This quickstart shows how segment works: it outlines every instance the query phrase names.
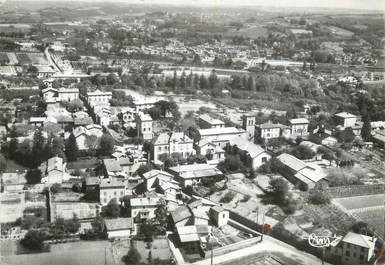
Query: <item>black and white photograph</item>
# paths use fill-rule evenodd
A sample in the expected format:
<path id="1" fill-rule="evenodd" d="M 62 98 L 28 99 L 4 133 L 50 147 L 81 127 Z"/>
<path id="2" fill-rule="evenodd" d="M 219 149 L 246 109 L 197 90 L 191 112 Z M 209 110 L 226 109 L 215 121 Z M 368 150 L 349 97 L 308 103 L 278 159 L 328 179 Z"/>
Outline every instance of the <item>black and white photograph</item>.
<path id="1" fill-rule="evenodd" d="M 385 265 L 385 0 L 6 0 L 0 0 L 0 265 Z"/>

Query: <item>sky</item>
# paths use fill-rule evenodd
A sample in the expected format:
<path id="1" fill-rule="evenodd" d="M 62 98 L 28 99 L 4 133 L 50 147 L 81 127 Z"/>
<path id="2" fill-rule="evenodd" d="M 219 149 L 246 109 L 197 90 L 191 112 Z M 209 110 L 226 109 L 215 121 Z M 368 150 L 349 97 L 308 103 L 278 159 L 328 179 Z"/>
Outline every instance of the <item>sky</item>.
<path id="1" fill-rule="evenodd" d="M 370 10 L 385 10 L 385 0 L 142 0 L 142 2 L 153 3 L 180 4 L 192 3 L 199 5 L 226 5 L 233 6 L 246 5 L 250 5 L 292 7 L 313 7 L 336 8 L 363 9 Z M 129 2 L 133 0 L 127 0 L 124 2 Z"/>
<path id="2" fill-rule="evenodd" d="M 200 6 L 205 6 L 209 5 L 214 6 L 218 5 L 221 6 L 238 6 L 243 5 L 266 6 L 295 7 L 311 7 L 334 8 L 341 8 L 365 10 L 383 10 L 385 14 L 385 0 L 82 0 L 80 1 L 95 2 L 118 2 L 154 4 L 170 4 L 181 5 L 192 4 Z M 79 0 L 58 0 L 61 1 L 73 1 L 80 2 Z M 32 0 L 23 0 L 26 1 L 34 1 Z M 7 1 L 15 1 L 13 0 L 5 0 Z M 55 0 L 47 0 L 51 2 Z M 4 0 L 0 0 L 2 3 Z"/>

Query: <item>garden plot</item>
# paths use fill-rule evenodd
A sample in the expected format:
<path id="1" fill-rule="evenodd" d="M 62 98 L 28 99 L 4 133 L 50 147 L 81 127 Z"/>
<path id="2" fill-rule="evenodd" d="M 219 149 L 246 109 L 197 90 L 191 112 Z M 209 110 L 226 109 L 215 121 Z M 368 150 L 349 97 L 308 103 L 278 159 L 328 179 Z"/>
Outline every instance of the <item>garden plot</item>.
<path id="1" fill-rule="evenodd" d="M 377 232 L 382 235 L 384 232 L 383 222 L 384 218 L 384 208 L 385 194 L 378 194 L 376 195 L 371 195 L 361 196 L 349 197 L 334 199 L 332 201 L 334 204 L 345 212 L 353 216 L 359 220 L 367 223 Z"/>
<path id="2" fill-rule="evenodd" d="M 246 178 L 241 174 L 234 174 L 228 176 L 228 183 L 227 181 L 228 190 L 217 192 L 211 195 L 210 198 L 213 201 L 221 204 L 225 208 L 229 210 L 233 211 L 249 219 L 262 224 L 263 215 L 271 209 L 274 205 L 267 204 L 262 203 L 262 199 L 258 196 L 264 193 L 253 181 Z M 278 221 L 270 217 L 265 215 L 265 222 L 270 224 L 270 225 L 274 226 Z"/>

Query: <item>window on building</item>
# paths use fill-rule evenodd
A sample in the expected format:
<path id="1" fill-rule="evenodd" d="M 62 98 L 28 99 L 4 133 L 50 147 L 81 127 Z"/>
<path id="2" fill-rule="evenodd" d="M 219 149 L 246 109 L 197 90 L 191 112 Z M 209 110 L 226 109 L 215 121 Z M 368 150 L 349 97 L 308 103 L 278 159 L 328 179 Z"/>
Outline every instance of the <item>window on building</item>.
<path id="1" fill-rule="evenodd" d="M 348 257 L 350 256 L 350 251 L 346 251 L 345 255 Z"/>
<path id="2" fill-rule="evenodd" d="M 362 255 L 360 255 L 359 258 L 361 261 L 364 261 L 364 256 Z"/>

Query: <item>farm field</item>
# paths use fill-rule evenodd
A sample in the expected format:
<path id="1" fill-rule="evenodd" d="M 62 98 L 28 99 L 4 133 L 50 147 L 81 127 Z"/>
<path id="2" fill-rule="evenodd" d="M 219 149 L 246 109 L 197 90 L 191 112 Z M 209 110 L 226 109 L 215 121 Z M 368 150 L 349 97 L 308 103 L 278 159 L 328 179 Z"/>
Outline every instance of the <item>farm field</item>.
<path id="1" fill-rule="evenodd" d="M 385 195 L 383 194 L 378 194 L 376 195 L 371 195 L 361 196 L 349 197 L 334 199 L 332 201 L 335 205 L 347 213 L 350 214 L 359 220 L 368 223 L 378 234 L 383 235 L 384 231 L 384 217 L 385 211 L 384 207 Z"/>
<path id="2" fill-rule="evenodd" d="M 256 26 L 253 26 L 245 28 L 241 28 L 240 30 L 232 30 L 228 32 L 227 31 L 224 35 L 228 37 L 237 36 L 242 36 L 252 38 L 265 37 L 269 34 L 268 33 L 267 29 L 262 26 L 258 26 L 260 25 Z"/>
<path id="3" fill-rule="evenodd" d="M 384 205 L 385 195 L 383 194 L 379 194 L 377 195 L 371 195 L 361 196 L 349 197 L 334 199 L 333 201 L 336 205 L 340 205 L 341 206 L 347 210 L 354 210 L 352 211 L 362 208 L 373 207 L 378 206 L 382 206 Z"/>

